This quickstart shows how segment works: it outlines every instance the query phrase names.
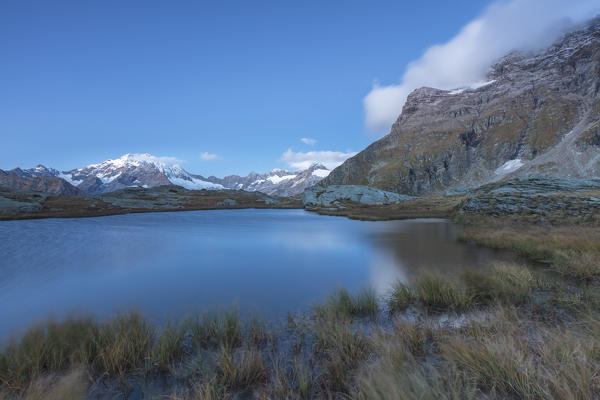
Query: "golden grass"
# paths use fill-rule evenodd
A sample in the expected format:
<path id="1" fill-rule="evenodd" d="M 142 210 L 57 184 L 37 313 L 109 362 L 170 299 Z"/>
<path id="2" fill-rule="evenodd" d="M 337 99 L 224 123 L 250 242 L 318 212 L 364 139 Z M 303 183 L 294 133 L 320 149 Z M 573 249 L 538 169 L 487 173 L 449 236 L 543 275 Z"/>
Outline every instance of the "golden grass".
<path id="1" fill-rule="evenodd" d="M 351 324 L 346 320 L 327 320 L 320 322 L 313 327 L 314 341 L 314 345 L 313 350 L 316 355 L 321 355 L 321 362 L 327 387 L 334 392 L 347 392 L 349 389 L 348 384 L 350 381 L 348 378 L 352 371 L 357 368 L 361 361 L 367 357 L 370 346 L 369 340 L 365 334 L 353 328 Z"/>
<path id="2" fill-rule="evenodd" d="M 464 288 L 457 282 L 438 274 L 424 273 L 416 279 L 414 290 L 418 299 L 426 308 L 437 311 L 456 310 L 462 310 L 469 306 L 471 299 Z"/>
<path id="3" fill-rule="evenodd" d="M 452 216 L 456 209 L 464 199 L 464 196 L 429 196 L 403 201 L 398 204 L 383 206 L 368 206 L 357 204 L 347 204 L 346 208 L 334 210 L 329 210 L 317 209 L 311 210 L 323 215 L 342 216 L 352 219 L 373 221 L 386 220 L 418 218 L 448 218 Z"/>
<path id="4" fill-rule="evenodd" d="M 599 253 L 598 232 L 584 227 L 565 227 L 498 225 L 493 229 L 473 223 L 463 231 L 461 238 L 500 248 L 515 249 L 523 255 L 548 262 L 550 270 L 522 264 L 501 264 L 482 269 L 469 269 L 454 277 L 428 273 L 418 276 L 412 285 L 397 283 L 386 301 L 392 316 L 379 313 L 379 299 L 371 289 L 354 294 L 339 289 L 307 316 L 290 314 L 280 332 L 257 316 L 243 322 L 236 310 L 207 314 L 158 330 L 135 311 L 101 323 L 88 318 L 70 319 L 34 327 L 19 339 L 11 342 L 0 351 L 0 398 L 84 398 L 90 380 L 164 379 L 177 386 L 169 389 L 172 399 L 224 399 L 245 397 L 260 399 L 463 399 L 600 399 L 600 289 L 594 265 Z"/>
<path id="5" fill-rule="evenodd" d="M 592 399 L 599 394 L 598 367 L 590 358 L 593 347 L 589 338 L 577 337 L 557 329 L 542 330 L 540 339 L 534 340 L 520 333 L 516 335 L 486 336 L 472 341 L 458 336 L 451 339 L 442 349 L 444 358 L 477 380 L 479 386 L 489 391 L 496 390 L 505 395 L 513 395 L 520 398 L 535 399 Z"/>
<path id="6" fill-rule="evenodd" d="M 342 318 L 365 317 L 375 318 L 379 310 L 379 303 L 376 294 L 373 289 L 364 289 L 353 296 L 345 289 L 340 289 L 328 297 L 324 303 L 313 307 L 313 312 L 316 318 L 323 319 L 337 319 Z"/>
<path id="7" fill-rule="evenodd" d="M 223 346 L 227 348 L 233 348 L 239 346 L 242 340 L 242 324 L 240 320 L 239 313 L 237 309 L 230 310 L 218 313 L 207 313 L 195 318 L 191 318 L 186 321 L 187 328 L 191 333 L 193 344 L 197 347 L 216 347 Z"/>
<path id="8" fill-rule="evenodd" d="M 553 270 L 566 276 L 580 280 L 591 280 L 600 277 L 600 229 L 596 226 L 557 226 L 523 223 L 492 221 L 488 219 L 478 219 L 466 225 L 463 231 L 459 233 L 459 239 L 492 248 L 513 250 L 528 258 L 548 264 Z"/>
<path id="9" fill-rule="evenodd" d="M 216 361 L 216 371 L 219 383 L 231 389 L 246 389 L 258 384 L 266 383 L 268 379 L 267 371 L 261 353 L 254 349 L 244 349 L 235 353 L 229 349 L 223 348 Z"/>
<path id="10" fill-rule="evenodd" d="M 23 396 L 23 400 L 78 400 L 82 400 L 86 398 L 86 393 L 88 385 L 88 381 L 82 368 L 78 368 L 67 372 L 61 376 L 52 375 L 48 376 L 40 377 L 30 384 Z"/>
<path id="11" fill-rule="evenodd" d="M 392 313 L 402 312 L 415 302 L 415 295 L 413 292 L 412 288 L 405 283 L 398 280 L 393 286 L 390 295 L 387 300 L 388 309 Z"/>
<path id="12" fill-rule="evenodd" d="M 526 266 L 510 264 L 499 264 L 487 269 L 470 269 L 463 271 L 461 278 L 466 284 L 468 296 L 475 302 L 482 304 L 498 301 L 505 303 L 523 303 L 528 297 L 532 288 L 534 278 L 532 273 Z"/>

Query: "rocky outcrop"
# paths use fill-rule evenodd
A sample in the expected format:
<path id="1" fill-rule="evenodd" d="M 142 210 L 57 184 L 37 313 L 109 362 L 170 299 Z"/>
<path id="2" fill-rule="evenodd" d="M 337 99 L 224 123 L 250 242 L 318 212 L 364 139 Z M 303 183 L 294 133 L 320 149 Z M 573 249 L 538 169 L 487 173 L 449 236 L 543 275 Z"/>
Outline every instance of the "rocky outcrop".
<path id="1" fill-rule="evenodd" d="M 332 185 L 327 187 L 314 186 L 305 190 L 302 195 L 302 202 L 306 208 L 344 208 L 349 205 L 359 204 L 366 205 L 388 205 L 397 203 L 414 198 L 414 197 L 372 188 L 371 187 L 354 185 Z"/>
<path id="2" fill-rule="evenodd" d="M 93 197 L 89 196 L 63 196 L 9 189 L 0 187 L 0 220 L 31 218 L 60 217 L 82 217 L 120 214 L 132 212 L 167 211 L 213 209 L 266 208 L 302 208 L 301 202 L 296 199 L 271 196 L 258 192 L 250 192 L 235 190 L 190 190 L 174 185 L 165 185 L 151 188 L 127 188 Z"/>
<path id="3" fill-rule="evenodd" d="M 442 192 L 455 188 L 474 188 L 486 183 L 521 176 L 576 178 L 600 177 L 600 19 L 596 19 L 585 28 L 568 34 L 547 49 L 536 53 L 516 52 L 508 55 L 492 66 L 486 83 L 474 89 L 467 88 L 448 91 L 422 87 L 410 94 L 398 119 L 393 126 L 390 133 L 341 165 L 319 184 L 323 186 L 345 184 L 366 185 L 384 190 L 417 195 Z"/>
<path id="4" fill-rule="evenodd" d="M 16 197 L 13 190 L 6 188 L 0 187 L 0 216 L 3 214 L 10 214 L 33 213 L 41 211 L 43 207 L 42 202 L 46 200 L 47 196 L 43 194 L 33 193 L 28 193 L 19 191 L 18 195 Z"/>
<path id="5" fill-rule="evenodd" d="M 578 192 L 600 190 L 600 179 L 576 179 L 554 178 L 517 178 L 501 182 L 484 185 L 472 191 L 475 194 L 535 194 L 546 193 L 569 192 Z"/>
<path id="6" fill-rule="evenodd" d="M 542 217 L 560 214 L 561 216 L 580 217 L 587 215 L 596 214 L 600 213 L 600 197 L 592 195 L 588 196 L 539 194 L 513 194 L 515 195 L 492 196 L 485 196 L 475 197 L 467 200 L 461 207 L 460 214 L 482 215 L 499 217 L 504 216 L 529 215 Z"/>
<path id="7" fill-rule="evenodd" d="M 99 200 L 117 207 L 133 209 L 161 210 L 166 209 L 185 209 L 202 205 L 202 208 L 234 208 L 247 208 L 250 202 L 260 207 L 267 206 L 284 206 L 292 204 L 298 207 L 299 201 L 290 201 L 258 192 L 249 192 L 234 190 L 189 190 L 176 185 L 166 185 L 150 188 L 127 188 L 97 196 Z"/>
<path id="8" fill-rule="evenodd" d="M 498 217 L 515 216 L 527 216 L 541 220 L 552 216 L 585 218 L 587 216 L 598 215 L 600 211 L 600 179 L 572 179 L 535 178 L 531 179 L 516 179 L 501 183 L 485 185 L 475 190 L 462 204 L 459 211 L 459 215 L 481 215 Z"/>
<path id="9" fill-rule="evenodd" d="M 31 191 L 71 196 L 81 196 L 86 194 L 83 191 L 73 186 L 63 179 L 51 176 L 29 177 L 21 177 L 2 170 L 0 170 L 0 187 L 3 187 L 16 190 Z"/>

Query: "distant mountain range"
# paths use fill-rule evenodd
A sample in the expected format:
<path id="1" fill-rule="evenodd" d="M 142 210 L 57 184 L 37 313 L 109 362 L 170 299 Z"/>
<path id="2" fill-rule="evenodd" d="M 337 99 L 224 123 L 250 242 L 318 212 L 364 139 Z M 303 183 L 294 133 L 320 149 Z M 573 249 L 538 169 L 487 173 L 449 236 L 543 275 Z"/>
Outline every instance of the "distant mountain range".
<path id="1" fill-rule="evenodd" d="M 251 173 L 247 176 L 243 177 L 235 175 L 228 176 L 222 179 L 213 177 L 202 178 L 214 184 L 218 184 L 229 189 L 235 189 L 249 191 L 257 191 L 272 195 L 287 197 L 301 194 L 305 188 L 312 186 L 327 176 L 330 172 L 326 167 L 320 164 L 314 164 L 306 170 L 298 171 L 289 171 L 281 169 L 276 169 L 264 174 Z"/>
<path id="2" fill-rule="evenodd" d="M 251 173 L 244 177 L 233 175 L 222 178 L 211 176 L 207 178 L 187 172 L 176 163 L 148 154 L 126 154 L 119 158 L 67 171 L 61 171 L 41 165 L 28 169 L 17 168 L 6 171 L 0 170 L 0 186 L 8 187 L 13 189 L 42 191 L 50 193 L 70 195 L 97 195 L 129 187 L 153 187 L 162 185 L 173 184 L 192 190 L 207 189 L 231 189 L 262 192 L 270 195 L 285 196 L 292 196 L 302 193 L 305 188 L 313 185 L 328 175 L 330 171 L 326 167 L 316 164 L 303 171 L 291 171 L 276 169 L 264 174 Z"/>

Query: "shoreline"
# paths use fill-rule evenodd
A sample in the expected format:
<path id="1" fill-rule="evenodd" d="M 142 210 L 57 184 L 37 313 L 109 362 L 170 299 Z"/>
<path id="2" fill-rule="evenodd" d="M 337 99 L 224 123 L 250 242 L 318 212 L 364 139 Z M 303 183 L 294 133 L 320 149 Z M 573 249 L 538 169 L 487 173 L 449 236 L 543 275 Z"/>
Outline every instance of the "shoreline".
<path id="1" fill-rule="evenodd" d="M 592 399 L 600 397 L 598 376 L 600 371 L 600 229 L 573 224 L 549 228 L 544 224 L 477 218 L 465 223 L 458 239 L 487 247 L 514 251 L 532 262 L 524 265 L 518 263 L 491 265 L 483 270 L 467 269 L 455 276 L 425 272 L 409 284 L 397 282 L 391 294 L 383 299 L 367 288 L 355 294 L 341 289 L 307 313 L 288 314 L 287 323 L 269 322 L 256 316 L 243 321 L 235 310 L 206 314 L 160 329 L 136 313 L 123 314 L 101 323 L 89 318 L 79 318 L 34 328 L 0 350 L 0 398 L 18 398 L 35 394 L 69 393 L 69 398 L 127 398 L 131 393 L 175 399 L 291 398 L 382 400 L 392 397 L 409 399 L 434 398 L 571 398 Z M 564 349 L 559 358 L 553 349 Z"/>
<path id="2" fill-rule="evenodd" d="M 35 219 L 70 218 L 89 218 L 120 215 L 147 213 L 175 212 L 198 211 L 231 210 L 254 209 L 258 210 L 263 209 L 283 210 L 290 209 L 304 209 L 303 207 L 289 206 L 290 207 L 254 206 L 241 207 L 229 206 L 225 206 L 221 207 L 201 208 L 184 208 L 162 209 L 148 210 L 150 209 L 131 209 L 117 210 L 109 212 L 92 212 L 79 214 L 77 213 L 62 213 L 42 214 L 44 215 L 36 214 L 12 215 L 7 217 L 0 215 L 0 221 L 6 221 L 29 220 Z"/>
<path id="3" fill-rule="evenodd" d="M 296 199 L 271 196 L 258 192 L 249 192 L 230 190 L 188 190 L 178 186 L 166 185 L 148 189 L 140 188 L 131 188 L 108 193 L 94 197 L 70 196 L 57 196 L 35 192 L 10 191 L 0 190 L 0 221 L 31 219 L 56 218 L 79 218 L 126 214 L 133 213 L 157 212 L 194 211 L 202 210 L 262 208 L 277 209 L 290 209 L 303 208 L 300 200 Z"/>
<path id="4" fill-rule="evenodd" d="M 417 218 L 446 218 L 461 227 L 457 240 L 489 248 L 514 252 L 526 260 L 489 265 L 481 269 L 467 268 L 454 274 L 423 272 L 409 282 L 396 282 L 390 296 L 378 297 L 368 288 L 356 293 L 339 290 L 306 313 L 289 314 L 285 324 L 255 316 L 243 321 L 235 310 L 199 315 L 185 321 L 169 323 L 161 329 L 137 313 L 122 314 L 103 322 L 84 317 L 36 326 L 0 349 L 0 398 L 44 398 L 50 396 L 89 399 L 157 396 L 174 400 L 201 399 L 339 399 L 368 400 L 441 398 L 446 399 L 562 398 L 599 399 L 600 391 L 600 220 L 594 211 L 580 218 L 557 209 L 542 216 L 532 213 L 489 215 L 462 212 L 466 196 L 429 196 L 387 206 L 359 206 L 349 203 L 339 210 L 305 209 L 310 212 L 370 221 Z M 273 207 L 256 203 L 256 196 L 244 206 L 197 207 L 186 209 L 123 210 L 119 213 L 186 211 L 253 208 L 262 209 L 300 209 L 297 202 Z M 214 192 L 201 197 L 212 205 L 227 198 L 223 192 L 217 200 Z"/>

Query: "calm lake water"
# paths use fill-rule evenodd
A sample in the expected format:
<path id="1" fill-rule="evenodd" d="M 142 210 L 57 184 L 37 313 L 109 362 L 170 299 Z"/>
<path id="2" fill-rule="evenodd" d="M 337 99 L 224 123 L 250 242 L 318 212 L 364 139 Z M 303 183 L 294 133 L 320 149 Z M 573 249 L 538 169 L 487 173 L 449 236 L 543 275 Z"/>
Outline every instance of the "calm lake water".
<path id="1" fill-rule="evenodd" d="M 396 279 L 409 280 L 421 271 L 434 269 L 452 272 L 466 266 L 480 266 L 502 257 L 493 251 L 456 242 L 456 227 L 447 221 L 429 219 L 374 222 L 353 221 L 345 218 L 321 216 L 301 210 L 216 210 L 203 211 L 136 214 L 80 219 L 53 219 L 0 222 L 0 339 L 19 332 L 37 321 L 74 314 L 91 314 L 101 318 L 135 308 L 159 323 L 201 311 L 237 305 L 242 313 L 258 312 L 266 316 L 282 316 L 288 311 L 304 310 L 324 298 L 336 288 L 345 287 L 352 291 L 370 285 L 383 294 Z"/>

